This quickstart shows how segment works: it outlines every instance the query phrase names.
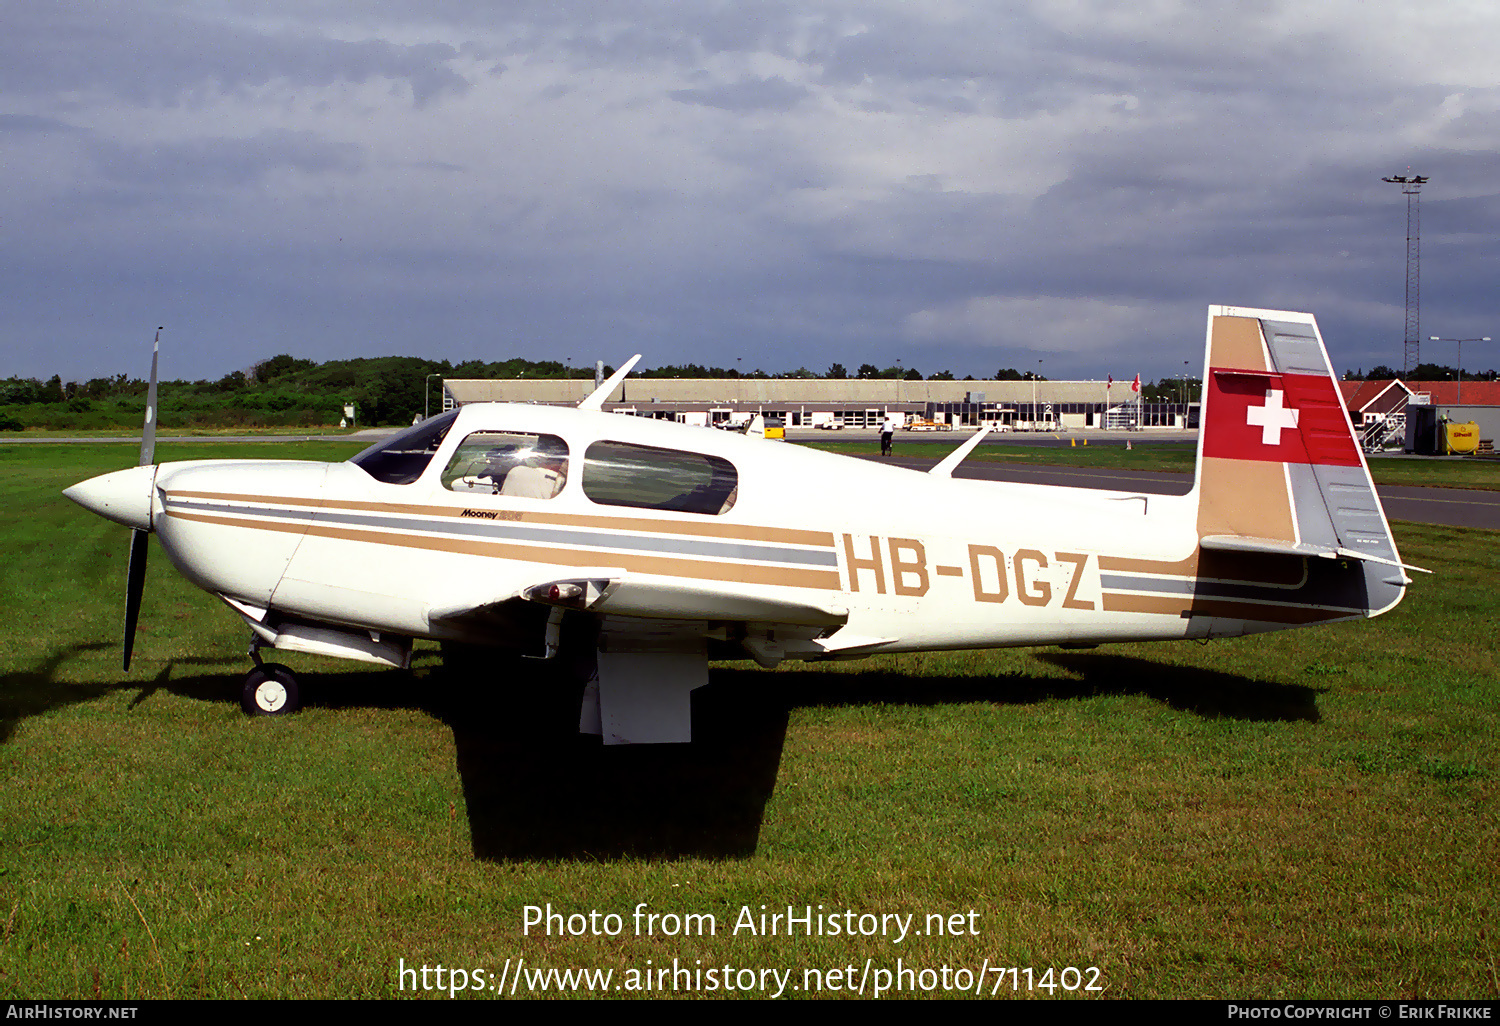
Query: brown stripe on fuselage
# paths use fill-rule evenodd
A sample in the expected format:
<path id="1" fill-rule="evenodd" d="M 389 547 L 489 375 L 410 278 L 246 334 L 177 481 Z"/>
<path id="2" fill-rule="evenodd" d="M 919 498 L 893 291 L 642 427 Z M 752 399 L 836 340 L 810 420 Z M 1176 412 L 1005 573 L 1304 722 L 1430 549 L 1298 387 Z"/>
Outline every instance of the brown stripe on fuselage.
<path id="1" fill-rule="evenodd" d="M 1304 624 L 1362 616 L 1364 611 L 1325 607 L 1263 604 L 1217 599 L 1202 599 L 1184 596 L 1163 596 L 1124 594 L 1105 592 L 1102 596 L 1103 611 L 1169 615 L 1178 617 L 1201 616 L 1290 624 Z"/>
<path id="2" fill-rule="evenodd" d="M 1205 551 L 1200 549 L 1187 559 L 1178 561 L 1162 561 L 1125 557 L 1099 556 L 1100 572 L 1130 572 L 1281 587 L 1299 587 L 1307 580 L 1308 572 L 1305 557 L 1218 551 Z"/>
<path id="3" fill-rule="evenodd" d="M 363 530 L 316 523 L 292 523 L 234 518 L 169 510 L 170 517 L 225 526 L 307 534 L 349 541 L 425 549 L 564 566 L 596 566 L 605 561 L 622 569 L 655 575 L 838 591 L 842 583 L 837 570 L 824 571 L 641 555 L 633 553 L 580 551 L 496 541 L 483 541 Z"/>
<path id="4" fill-rule="evenodd" d="M 504 521 L 681 535 L 831 547 L 834 541 L 832 533 L 797 529 L 728 524 L 705 520 L 677 521 L 545 512 L 495 508 Z M 429 505 L 303 498 L 194 491 L 171 491 L 166 498 L 187 498 L 263 504 L 270 506 L 322 508 L 331 511 L 383 512 L 420 516 L 461 517 L 464 509 L 491 509 L 484 501 L 493 497 L 479 494 L 468 502 L 456 505 Z"/>

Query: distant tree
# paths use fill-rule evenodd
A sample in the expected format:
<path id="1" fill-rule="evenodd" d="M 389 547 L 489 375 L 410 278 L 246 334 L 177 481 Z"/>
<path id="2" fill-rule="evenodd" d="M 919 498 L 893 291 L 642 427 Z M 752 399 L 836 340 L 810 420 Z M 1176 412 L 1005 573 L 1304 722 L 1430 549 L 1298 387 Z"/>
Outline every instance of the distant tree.
<path id="1" fill-rule="evenodd" d="M 866 363 L 859 366 L 857 377 L 861 379 L 872 379 L 880 377 L 880 370 L 872 364 Z"/>
<path id="2" fill-rule="evenodd" d="M 1030 374 L 1023 376 L 1022 373 L 1012 368 L 1004 368 L 997 371 L 994 376 L 993 380 L 1002 381 L 1009 381 L 1030 380 Z"/>
<path id="3" fill-rule="evenodd" d="M 262 382 L 268 382 L 296 371 L 312 369 L 318 365 L 312 360 L 295 358 L 288 354 L 279 354 L 257 364 L 253 367 L 255 380 Z"/>
<path id="4" fill-rule="evenodd" d="M 955 380 L 951 371 L 947 370 L 944 370 L 930 376 L 928 380 L 945 381 L 950 381 Z"/>
<path id="5" fill-rule="evenodd" d="M 60 383 L 56 389 L 50 383 L 45 385 L 37 379 L 25 379 L 13 377 L 0 384 L 0 405 L 17 405 L 54 402 L 61 400 Z"/>
<path id="6" fill-rule="evenodd" d="M 1417 366 L 1410 376 L 1410 380 L 1423 381 L 1436 381 L 1455 380 L 1455 373 L 1454 368 L 1430 363 L 1422 363 Z"/>
<path id="7" fill-rule="evenodd" d="M 841 363 L 833 363 L 825 375 L 826 379 L 843 380 L 849 377 L 847 370 Z"/>
<path id="8" fill-rule="evenodd" d="M 1388 380 L 1402 377 L 1402 373 L 1385 365 L 1377 365 L 1370 370 L 1363 380 L 1371 381 Z"/>
<path id="9" fill-rule="evenodd" d="M 906 370 L 903 376 L 904 380 L 923 380 L 923 378 L 919 371 L 915 368 L 911 368 Z"/>
<path id="10" fill-rule="evenodd" d="M 1180 382 L 1164 379 L 1160 381 L 1155 381 L 1143 383 L 1140 394 L 1140 399 L 1144 402 L 1158 403 L 1180 401 L 1181 392 Z"/>

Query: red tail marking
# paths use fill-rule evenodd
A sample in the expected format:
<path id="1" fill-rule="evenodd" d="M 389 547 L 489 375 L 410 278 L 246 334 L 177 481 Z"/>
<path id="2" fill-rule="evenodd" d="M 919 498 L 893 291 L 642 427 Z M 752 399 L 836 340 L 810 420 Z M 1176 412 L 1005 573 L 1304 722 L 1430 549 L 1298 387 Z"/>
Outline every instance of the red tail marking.
<path id="1" fill-rule="evenodd" d="M 1208 407 L 1204 443 L 1204 456 L 1271 462 L 1357 466 L 1361 463 L 1341 400 L 1331 379 L 1325 375 L 1251 373 L 1215 368 L 1210 371 Z"/>

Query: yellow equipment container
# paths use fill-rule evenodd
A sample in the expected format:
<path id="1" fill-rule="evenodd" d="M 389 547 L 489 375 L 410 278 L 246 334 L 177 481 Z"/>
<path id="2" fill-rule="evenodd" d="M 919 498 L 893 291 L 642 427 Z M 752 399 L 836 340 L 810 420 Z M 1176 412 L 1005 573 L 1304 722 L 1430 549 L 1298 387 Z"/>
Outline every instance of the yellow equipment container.
<path id="1" fill-rule="evenodd" d="M 1449 422 L 1444 427 L 1445 453 L 1450 454 L 1467 455 L 1476 452 L 1479 441 L 1479 429 L 1476 422 L 1471 421 L 1466 423 Z"/>

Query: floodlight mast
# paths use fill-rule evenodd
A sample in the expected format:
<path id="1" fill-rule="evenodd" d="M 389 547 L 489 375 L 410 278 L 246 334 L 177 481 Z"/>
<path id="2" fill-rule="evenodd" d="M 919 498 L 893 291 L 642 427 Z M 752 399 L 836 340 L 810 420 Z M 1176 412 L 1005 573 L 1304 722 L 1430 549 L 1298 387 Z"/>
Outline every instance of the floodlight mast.
<path id="1" fill-rule="evenodd" d="M 1440 342 L 1453 342 L 1457 344 L 1457 396 L 1456 405 L 1462 405 L 1462 370 L 1461 347 L 1464 342 L 1491 342 L 1491 337 L 1468 338 L 1464 339 L 1448 338 L 1443 338 L 1436 336 L 1431 336 L 1429 341 Z"/>
<path id="2" fill-rule="evenodd" d="M 1410 175 L 1395 175 L 1381 178 L 1383 182 L 1401 184 L 1403 193 L 1407 197 L 1406 297 L 1403 365 L 1403 378 L 1407 377 L 1420 363 L 1419 310 L 1420 306 L 1419 197 L 1421 186 L 1429 181 L 1430 176 Z"/>

